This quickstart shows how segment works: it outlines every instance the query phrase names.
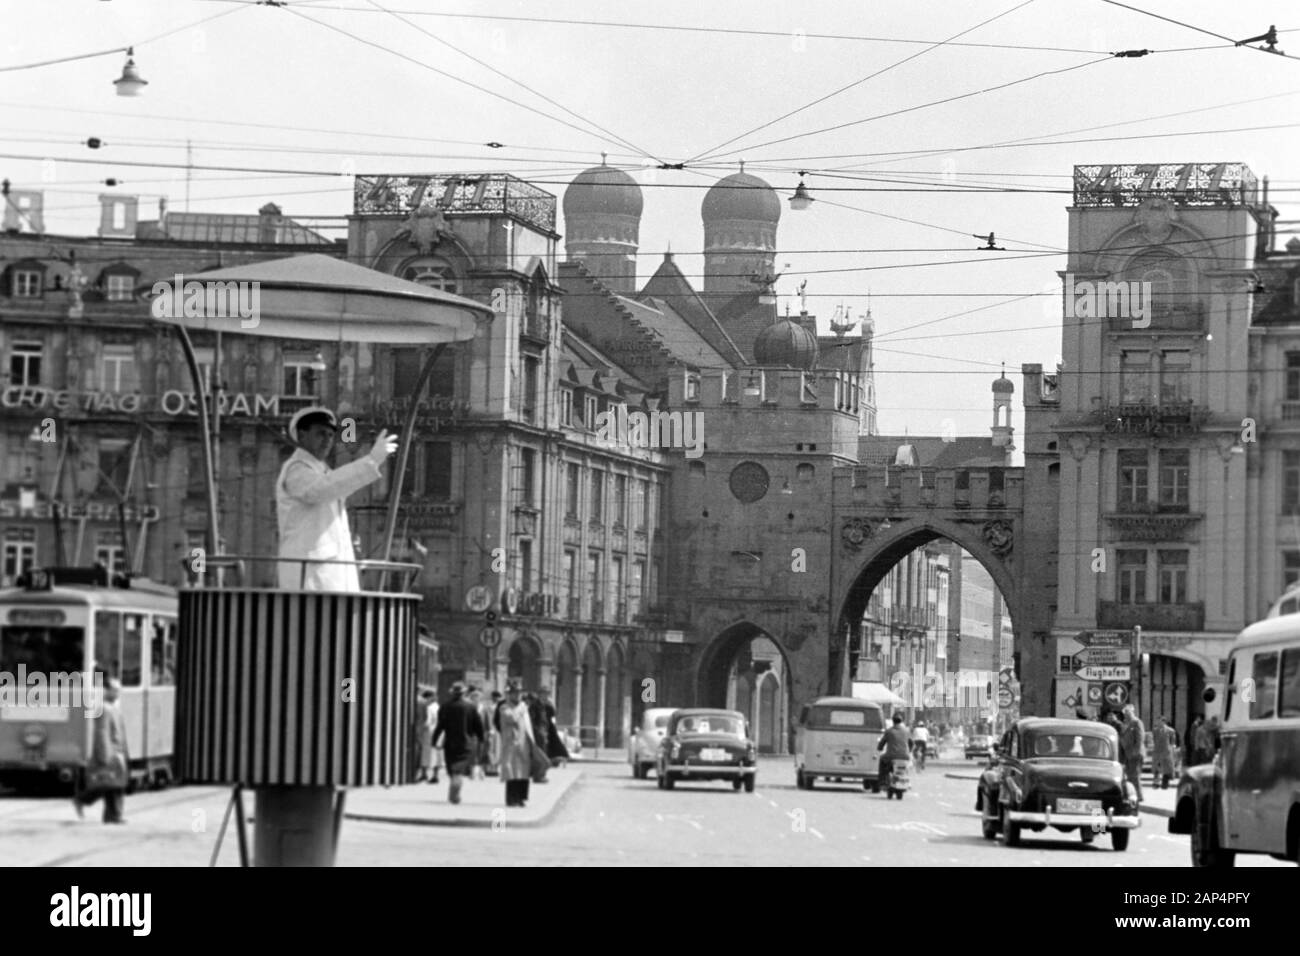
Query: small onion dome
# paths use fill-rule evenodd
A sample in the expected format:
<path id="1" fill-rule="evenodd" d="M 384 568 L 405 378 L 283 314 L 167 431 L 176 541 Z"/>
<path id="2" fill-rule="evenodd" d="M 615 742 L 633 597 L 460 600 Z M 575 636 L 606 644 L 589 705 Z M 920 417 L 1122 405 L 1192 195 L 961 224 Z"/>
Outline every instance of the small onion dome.
<path id="1" fill-rule="evenodd" d="M 579 174 L 566 189 L 563 199 L 563 211 L 566 218 L 594 214 L 612 214 L 640 217 L 643 209 L 642 191 L 633 178 L 624 171 L 603 164 L 588 169 Z"/>
<path id="2" fill-rule="evenodd" d="M 818 355 L 818 344 L 815 336 L 794 320 L 785 318 L 767 327 L 759 334 L 754 343 L 754 357 L 757 365 L 771 367 L 790 367 L 806 370 L 814 369 Z"/>
<path id="3" fill-rule="evenodd" d="M 994 381 L 992 385 L 992 391 L 996 394 L 1002 393 L 1009 394 L 1014 393 L 1015 389 L 1013 384 L 1005 375 Z"/>
<path id="4" fill-rule="evenodd" d="M 705 222 L 737 220 L 778 223 L 781 215 L 780 201 L 771 186 L 758 177 L 742 172 L 724 178 L 707 191 L 702 204 L 701 214 Z"/>

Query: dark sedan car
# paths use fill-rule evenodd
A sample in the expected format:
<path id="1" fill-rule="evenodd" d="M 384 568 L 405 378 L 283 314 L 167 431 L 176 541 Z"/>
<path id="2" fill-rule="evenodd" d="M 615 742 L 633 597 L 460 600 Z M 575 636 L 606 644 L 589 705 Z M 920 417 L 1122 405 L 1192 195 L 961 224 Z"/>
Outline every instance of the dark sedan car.
<path id="1" fill-rule="evenodd" d="M 671 790 L 678 780 L 729 780 L 737 791 L 743 787 L 747 792 L 753 792 L 756 778 L 756 745 L 750 737 L 746 720 L 740 712 L 717 709 L 692 708 L 676 710 L 671 716 L 665 737 L 661 744 L 657 764 L 658 787 Z"/>
<path id="2" fill-rule="evenodd" d="M 1097 833 L 1109 832 L 1114 850 L 1127 850 L 1131 830 L 1140 825 L 1137 795 L 1131 783 L 1126 782 L 1118 758 L 1118 735 L 1113 728 L 1098 722 L 1044 718 L 1021 718 L 1005 734 L 978 785 L 976 809 L 982 812 L 982 829 L 985 839 L 994 839 L 1000 831 L 1008 846 L 1019 846 L 1024 828 L 1039 833 L 1050 827 L 1062 832 L 1078 830 L 1084 843 L 1091 843 Z"/>

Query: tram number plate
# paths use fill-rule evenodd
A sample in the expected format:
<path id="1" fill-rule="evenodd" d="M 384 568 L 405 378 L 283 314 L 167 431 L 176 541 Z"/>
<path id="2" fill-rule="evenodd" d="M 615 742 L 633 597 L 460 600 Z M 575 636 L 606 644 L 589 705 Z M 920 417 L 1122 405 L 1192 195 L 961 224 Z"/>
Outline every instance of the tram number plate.
<path id="1" fill-rule="evenodd" d="M 705 748 L 700 751 L 700 759 L 704 761 L 713 762 L 721 762 L 729 760 L 728 752 L 724 749 L 716 748 Z"/>
<path id="2" fill-rule="evenodd" d="M 1057 811 L 1063 813 L 1090 813 L 1102 810 L 1102 802 L 1098 800 L 1089 800 L 1060 798 L 1056 801 L 1057 805 Z"/>

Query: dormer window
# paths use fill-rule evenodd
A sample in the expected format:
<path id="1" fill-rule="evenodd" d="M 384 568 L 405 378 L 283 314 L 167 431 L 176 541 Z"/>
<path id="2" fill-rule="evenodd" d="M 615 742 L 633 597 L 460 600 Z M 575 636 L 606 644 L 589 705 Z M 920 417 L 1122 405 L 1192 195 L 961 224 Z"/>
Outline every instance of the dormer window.
<path id="1" fill-rule="evenodd" d="M 36 270 L 20 269 L 13 272 L 13 297 L 18 298 L 40 298 L 43 294 L 43 274 Z"/>
<path id="2" fill-rule="evenodd" d="M 686 372 L 685 385 L 684 400 L 690 402 L 698 402 L 699 398 L 700 380 L 698 374 Z"/>
<path id="3" fill-rule="evenodd" d="M 573 416 L 574 394 L 573 390 L 569 388 L 561 388 L 560 393 L 560 406 L 561 424 L 566 427 L 572 427 L 573 423 Z"/>
<path id="4" fill-rule="evenodd" d="M 597 396 L 593 395 L 586 395 L 584 403 L 584 425 L 589 430 L 595 430 L 596 426 L 596 421 L 599 410 L 599 400 Z"/>

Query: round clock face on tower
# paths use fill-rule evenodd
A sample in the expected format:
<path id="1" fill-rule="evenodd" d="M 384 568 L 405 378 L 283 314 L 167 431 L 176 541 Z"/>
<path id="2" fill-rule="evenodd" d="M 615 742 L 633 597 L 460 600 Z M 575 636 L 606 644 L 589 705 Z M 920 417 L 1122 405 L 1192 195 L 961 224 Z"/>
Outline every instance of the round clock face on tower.
<path id="1" fill-rule="evenodd" d="M 751 503 L 762 499 L 769 489 L 770 479 L 766 470 L 759 464 L 752 462 L 738 464 L 731 473 L 729 481 L 730 489 L 734 497 L 743 503 Z"/>

